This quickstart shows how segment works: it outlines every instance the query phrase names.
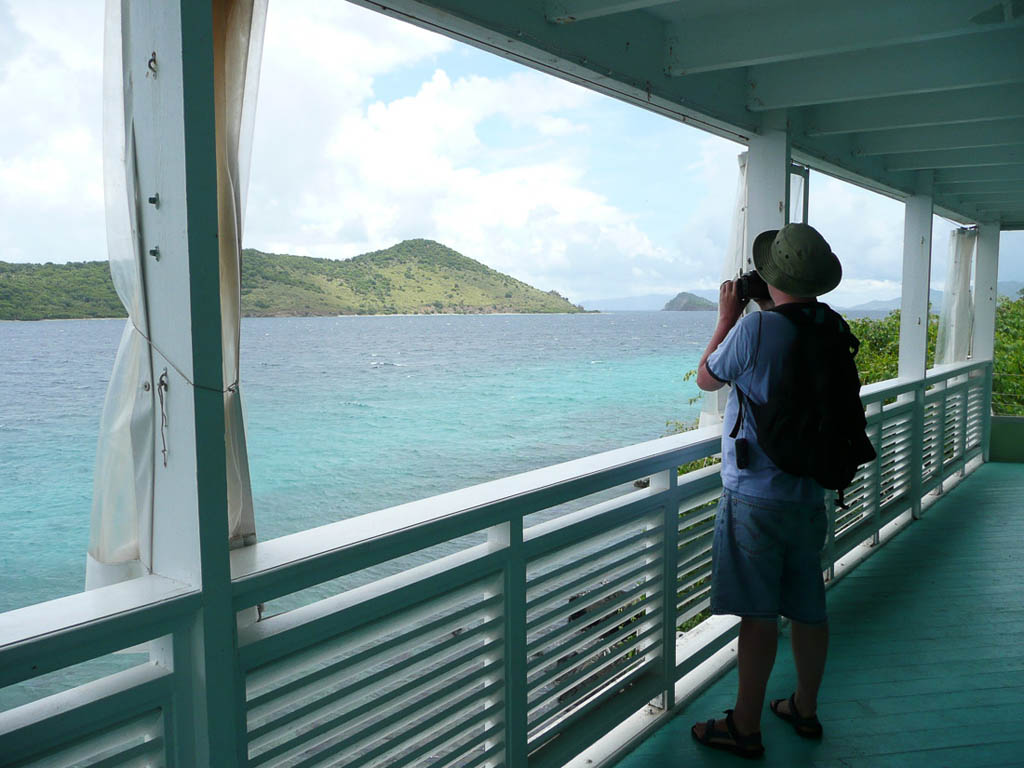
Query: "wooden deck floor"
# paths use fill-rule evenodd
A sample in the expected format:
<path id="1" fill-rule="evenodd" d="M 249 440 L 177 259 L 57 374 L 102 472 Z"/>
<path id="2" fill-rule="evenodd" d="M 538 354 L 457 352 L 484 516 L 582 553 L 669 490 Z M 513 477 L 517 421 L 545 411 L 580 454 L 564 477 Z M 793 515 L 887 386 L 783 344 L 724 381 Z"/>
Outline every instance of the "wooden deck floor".
<path id="1" fill-rule="evenodd" d="M 766 710 L 761 724 L 766 753 L 764 761 L 748 761 L 696 745 L 688 732 L 693 722 L 714 716 L 733 704 L 736 681 L 735 669 L 618 764 L 618 768 L 745 765 L 845 768 L 1024 766 L 1024 464 L 989 464 L 982 466 L 924 515 L 828 592 L 832 639 L 829 662 L 818 706 L 826 737 L 819 743 L 806 742 Z M 780 639 L 779 655 L 769 686 L 769 698 L 787 696 L 794 688 L 795 674 L 787 636 Z"/>

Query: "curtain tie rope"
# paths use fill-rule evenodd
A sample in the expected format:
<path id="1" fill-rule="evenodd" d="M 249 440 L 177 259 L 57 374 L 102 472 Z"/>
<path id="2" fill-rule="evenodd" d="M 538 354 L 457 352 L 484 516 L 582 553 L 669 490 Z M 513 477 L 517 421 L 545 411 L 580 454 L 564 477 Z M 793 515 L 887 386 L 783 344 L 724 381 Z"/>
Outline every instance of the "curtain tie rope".
<path id="1" fill-rule="evenodd" d="M 128 317 L 134 329 L 147 343 L 151 349 L 159 353 L 168 363 L 185 381 L 189 385 L 197 389 L 208 391 L 222 393 L 237 393 L 239 388 L 239 380 L 237 376 L 233 382 L 223 389 L 198 383 L 194 381 L 166 354 L 160 349 L 150 337 L 143 333 L 134 320 L 134 318 Z M 164 390 L 166 388 L 166 380 L 163 379 Z M 166 377 L 166 370 L 163 376 Z M 162 402 L 162 392 L 161 394 L 161 404 Z"/>

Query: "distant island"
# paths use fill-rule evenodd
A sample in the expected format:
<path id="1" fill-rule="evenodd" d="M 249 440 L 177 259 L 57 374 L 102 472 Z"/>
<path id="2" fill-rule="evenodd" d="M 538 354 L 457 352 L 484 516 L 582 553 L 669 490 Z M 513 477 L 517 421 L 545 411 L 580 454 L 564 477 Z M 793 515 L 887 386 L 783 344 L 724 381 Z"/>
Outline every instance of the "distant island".
<path id="1" fill-rule="evenodd" d="M 268 253 L 250 249 L 243 250 L 241 291 L 243 316 L 305 316 L 357 314 L 518 313 L 574 313 L 586 311 L 554 291 L 544 292 L 431 240 L 406 240 L 387 249 L 341 260 Z M 115 292 L 107 262 L 82 262 L 62 264 L 12 264 L 0 261 L 0 320 L 23 320 L 122 317 L 126 314 Z"/>
<path id="2" fill-rule="evenodd" d="M 702 311 L 715 310 L 718 306 L 709 300 L 684 291 L 678 294 L 664 305 L 663 310 L 672 311 Z"/>

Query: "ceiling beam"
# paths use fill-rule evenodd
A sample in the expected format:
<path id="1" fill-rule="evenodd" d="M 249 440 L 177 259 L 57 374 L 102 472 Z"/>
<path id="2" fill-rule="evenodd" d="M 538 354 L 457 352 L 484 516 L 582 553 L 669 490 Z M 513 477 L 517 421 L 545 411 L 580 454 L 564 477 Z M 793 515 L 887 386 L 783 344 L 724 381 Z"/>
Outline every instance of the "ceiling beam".
<path id="1" fill-rule="evenodd" d="M 950 124 L 958 124 L 1005 118 L 1024 117 L 1024 85 L 1003 85 L 983 88 L 972 89 L 967 99 L 951 99 L 948 93 L 940 92 L 862 100 L 816 106 L 805 109 L 804 120 L 805 132 L 810 136 L 866 132 L 891 129 Z"/>
<path id="2" fill-rule="evenodd" d="M 924 170 L 934 169 L 967 168 L 979 166 L 1002 166 L 1024 164 L 1024 147 L 992 147 L 988 148 L 945 150 L 894 154 L 886 156 L 885 167 L 891 171 Z"/>
<path id="3" fill-rule="evenodd" d="M 1006 208 L 984 208 L 978 207 L 977 212 L 979 218 L 986 219 L 994 218 L 1003 219 L 1018 219 L 1024 216 L 1024 206 L 1014 206 Z"/>
<path id="4" fill-rule="evenodd" d="M 748 109 L 757 111 L 898 95 L 1024 82 L 1024 29 L 1010 29 L 983 34 L 854 52 L 751 67 L 748 71 Z"/>
<path id="5" fill-rule="evenodd" d="M 948 192 L 946 194 L 966 202 L 990 199 L 992 200 L 1010 197 L 1019 197 L 1024 201 L 1024 180 L 1016 185 L 1006 184 L 990 184 L 986 187 L 981 189 L 963 191 L 959 190 Z"/>
<path id="6" fill-rule="evenodd" d="M 1015 198 L 1011 200 L 998 200 L 968 201 L 960 204 L 963 206 L 968 205 L 973 206 L 978 210 L 984 210 L 988 211 L 997 210 L 1005 210 L 1017 208 L 1024 208 L 1024 198 Z"/>
<path id="7" fill-rule="evenodd" d="M 811 6 L 758 8 L 754 5 L 742 13 L 742 23 L 738 23 L 736 13 L 724 13 L 697 18 L 687 18 L 667 28 L 666 72 L 673 76 L 777 62 L 948 37 L 1013 26 L 1024 26 L 1024 16 L 1008 20 L 1001 14 L 998 21 L 975 21 L 975 17 L 993 8 L 993 0 L 887 0 L 882 3 L 815 4 Z"/>
<path id="8" fill-rule="evenodd" d="M 867 132 L 890 129 L 966 123 L 1005 118 L 1024 117 L 1024 86 L 1016 84 L 972 89 L 968 99 L 951 99 L 948 92 L 926 93 L 847 102 L 810 107 L 804 110 L 805 133 L 812 136 Z"/>
<path id="9" fill-rule="evenodd" d="M 934 175 L 934 184 L 938 187 L 950 187 L 975 189 L 991 183 L 1024 182 L 1024 166 L 1018 165 L 988 166 L 972 168 L 946 168 L 938 169 Z"/>
<path id="10" fill-rule="evenodd" d="M 879 155 L 906 152 L 1024 144 L 1024 119 L 1014 119 L 941 126 L 928 126 L 909 129 L 899 129 L 858 134 L 854 139 L 855 151 L 861 155 Z"/>
<path id="11" fill-rule="evenodd" d="M 675 2 L 675 0 L 545 0 L 544 7 L 546 20 L 556 24 L 566 24 L 584 20 L 598 18 L 611 15 Z"/>
<path id="12" fill-rule="evenodd" d="M 1004 194 L 1008 192 L 1015 192 L 1020 189 L 1024 188 L 1024 179 L 1015 182 L 987 181 L 967 181 L 935 183 L 937 194 L 963 196 L 981 194 Z"/>

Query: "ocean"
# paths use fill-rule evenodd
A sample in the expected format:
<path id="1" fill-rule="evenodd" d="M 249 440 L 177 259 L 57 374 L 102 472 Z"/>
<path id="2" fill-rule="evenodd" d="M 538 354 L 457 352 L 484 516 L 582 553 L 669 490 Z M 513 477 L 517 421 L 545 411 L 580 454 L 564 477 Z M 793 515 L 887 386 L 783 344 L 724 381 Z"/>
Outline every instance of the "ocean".
<path id="1" fill-rule="evenodd" d="M 698 391 L 683 375 L 695 366 L 716 321 L 714 312 L 618 312 L 574 315 L 468 315 L 244 319 L 242 329 L 242 381 L 258 537 L 263 540 L 481 482 L 662 436 L 669 420 L 694 421 L 699 407 L 688 402 Z M 83 587 L 98 422 L 123 320 L 0 322 L 0 530 L 0 612 L 77 592 Z"/>

